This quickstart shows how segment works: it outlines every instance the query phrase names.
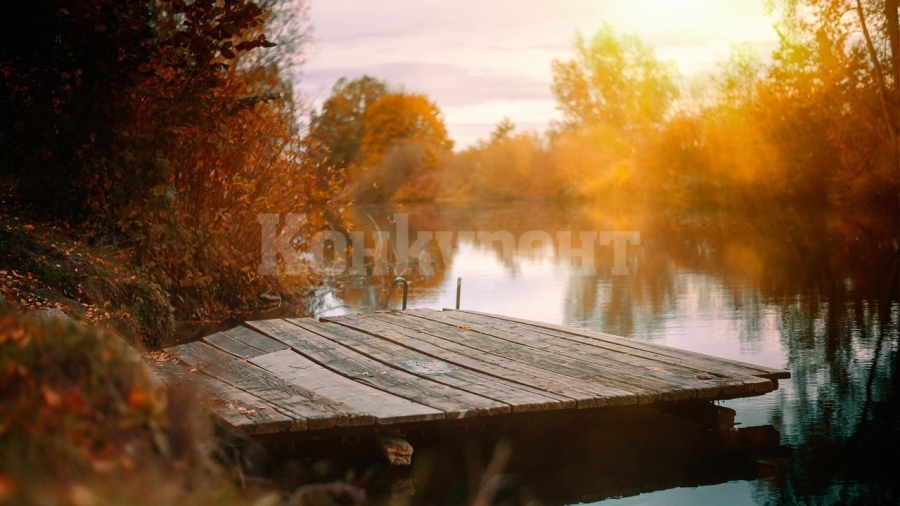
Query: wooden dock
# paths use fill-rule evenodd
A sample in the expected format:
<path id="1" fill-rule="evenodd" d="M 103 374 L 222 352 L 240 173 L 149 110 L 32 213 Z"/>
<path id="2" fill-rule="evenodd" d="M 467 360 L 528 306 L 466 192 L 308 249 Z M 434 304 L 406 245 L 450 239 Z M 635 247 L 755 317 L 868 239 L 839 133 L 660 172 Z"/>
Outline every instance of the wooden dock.
<path id="1" fill-rule="evenodd" d="M 788 372 L 579 329 L 468 311 L 420 309 L 313 319 L 280 319 L 256 321 L 164 350 L 182 363 L 183 367 L 170 362 L 157 364 L 168 381 L 187 380 L 212 400 L 213 418 L 226 430 L 241 435 L 289 435 L 306 439 L 455 423 L 483 423 L 496 416 L 506 419 L 530 413 L 664 403 L 689 400 L 714 400 L 761 395 L 777 388 L 779 379 L 791 377 Z"/>

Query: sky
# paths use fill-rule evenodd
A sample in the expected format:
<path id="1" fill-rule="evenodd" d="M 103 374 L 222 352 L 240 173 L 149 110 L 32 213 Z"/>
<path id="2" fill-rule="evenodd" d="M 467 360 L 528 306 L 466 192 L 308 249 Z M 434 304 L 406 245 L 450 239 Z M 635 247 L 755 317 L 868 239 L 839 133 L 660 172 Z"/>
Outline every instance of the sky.
<path id="1" fill-rule="evenodd" d="M 560 118 L 551 89 L 551 62 L 555 59 L 571 59 L 577 31 L 590 38 L 606 21 L 619 33 L 635 33 L 655 48 L 658 59 L 674 62 L 686 81 L 714 70 L 728 59 L 732 44 L 749 42 L 764 56 L 776 46 L 775 17 L 767 14 L 762 0 L 385 0 L 307 0 L 314 38 L 300 81 L 301 88 L 316 108 L 327 98 L 336 80 L 342 76 L 353 79 L 367 74 L 402 88 L 407 93 L 423 93 L 442 110 L 449 135 L 461 150 L 488 136 L 496 124 L 507 116 L 519 130 L 544 131 L 553 120 Z"/>

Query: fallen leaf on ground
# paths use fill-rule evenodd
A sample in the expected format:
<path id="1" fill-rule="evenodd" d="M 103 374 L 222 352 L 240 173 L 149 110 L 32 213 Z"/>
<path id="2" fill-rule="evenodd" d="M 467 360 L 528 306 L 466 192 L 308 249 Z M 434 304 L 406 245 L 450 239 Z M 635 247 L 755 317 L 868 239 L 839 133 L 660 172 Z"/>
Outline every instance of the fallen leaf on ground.
<path id="1" fill-rule="evenodd" d="M 50 387 L 45 385 L 41 387 L 42 394 L 47 405 L 54 408 L 61 404 L 61 396 L 54 390 Z"/>

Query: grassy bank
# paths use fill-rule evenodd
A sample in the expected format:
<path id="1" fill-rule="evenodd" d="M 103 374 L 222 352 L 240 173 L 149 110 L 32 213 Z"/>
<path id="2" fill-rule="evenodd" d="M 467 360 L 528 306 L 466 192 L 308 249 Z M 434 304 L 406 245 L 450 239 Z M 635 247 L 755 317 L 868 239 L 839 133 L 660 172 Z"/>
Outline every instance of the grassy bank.
<path id="1" fill-rule="evenodd" d="M 4 187 L 0 200 L 0 379 L 0 504 L 230 504 L 247 500 L 231 482 L 228 469 L 216 460 L 216 445 L 203 405 L 187 391 L 166 391 L 155 386 L 134 346 L 157 345 L 175 329 L 172 309 L 162 292 L 130 270 L 127 254 L 110 247 L 88 245 L 83 231 L 70 230 L 59 224 L 39 221 Z"/>
<path id="2" fill-rule="evenodd" d="M 0 217 L 0 288 L 5 304 L 23 311 L 58 309 L 76 321 L 109 326 L 131 341 L 153 346 L 161 343 L 172 334 L 175 327 L 172 310 L 162 291 L 143 280 L 129 269 L 127 260 L 122 253 L 110 248 L 90 247 L 57 226 L 3 213 Z"/>
<path id="3" fill-rule="evenodd" d="M 145 260 L 135 248 L 119 248 L 110 238 L 108 232 L 73 227 L 60 220 L 48 221 L 18 198 L 14 180 L 5 177 L 0 183 L 0 293 L 3 299 L 0 304 L 25 312 L 52 309 L 63 313 L 73 320 L 91 325 L 100 324 L 113 330 L 138 348 L 155 349 L 213 328 L 260 316 L 273 307 L 273 301 L 256 298 L 255 294 L 278 293 L 280 306 L 301 308 L 305 306 L 313 281 L 304 279 L 287 284 L 273 277 L 260 283 L 229 287 L 214 285 L 207 287 L 206 297 L 199 291 L 192 300 L 181 293 L 183 282 L 176 280 L 172 286 L 163 286 L 155 279 L 169 274 L 161 267 Z M 191 311 L 194 299 L 204 299 L 211 311 Z"/>
<path id="4" fill-rule="evenodd" d="M 177 321 L 168 294 L 136 270 L 129 251 L 91 241 L 90 231 L 71 229 L 62 224 L 40 220 L 7 189 L 0 193 L 0 421 L 0 504 L 146 505 L 171 504 L 201 505 L 256 504 L 281 504 L 289 498 L 287 492 L 265 484 L 248 489 L 241 479 L 244 473 L 214 432 L 204 399 L 189 390 L 165 388 L 152 378 L 139 352 L 165 345 L 187 326 L 204 322 Z"/>

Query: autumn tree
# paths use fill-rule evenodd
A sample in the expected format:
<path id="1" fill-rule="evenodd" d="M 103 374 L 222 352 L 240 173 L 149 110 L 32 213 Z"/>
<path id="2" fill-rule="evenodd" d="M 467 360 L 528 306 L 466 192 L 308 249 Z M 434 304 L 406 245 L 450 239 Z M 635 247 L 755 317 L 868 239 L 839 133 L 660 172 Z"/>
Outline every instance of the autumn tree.
<path id="1" fill-rule="evenodd" d="M 447 171 L 446 180 L 442 186 L 443 198 L 461 201 L 473 200 L 488 201 L 530 200 L 553 198 L 557 190 L 550 158 L 542 138 L 534 132 L 517 133 L 515 124 L 508 118 L 503 118 L 495 127 L 486 139 L 456 155 L 452 168 Z"/>
<path id="2" fill-rule="evenodd" d="M 366 132 L 365 115 L 368 108 L 389 92 L 388 84 L 369 75 L 352 80 L 342 77 L 334 85 L 330 96 L 324 103 L 320 111 L 313 111 L 311 116 L 309 138 L 317 162 L 343 170 L 353 165 L 358 165 L 362 162 L 361 145 Z"/>
<path id="3" fill-rule="evenodd" d="M 503 117 L 490 134 L 489 138 L 491 142 L 493 142 L 508 138 L 513 135 L 516 125 L 507 117 Z"/>
<path id="4" fill-rule="evenodd" d="M 259 307 L 259 293 L 286 288 L 280 280 L 258 276 L 259 213 L 307 212 L 309 228 L 315 227 L 334 193 L 332 173 L 312 170 L 311 151 L 300 133 L 289 74 L 298 62 L 293 55 L 277 55 L 281 41 L 286 49 L 302 49 L 307 31 L 301 0 L 237 0 L 220 3 L 212 0 L 53 0 L 14 5 L 0 20 L 0 113 L 0 148 L 4 161 L 1 171 L 17 176 L 23 196 L 51 217 L 64 219 L 73 227 L 91 230 L 92 239 L 118 244 L 151 284 L 167 296 L 178 319 L 209 319 Z M 282 9 L 289 4 L 295 16 Z"/>
<path id="5" fill-rule="evenodd" d="M 900 179 L 896 129 L 900 116 L 896 72 L 898 3 L 889 1 L 842 0 L 787 0 L 780 3 L 783 17 L 779 25 L 780 42 L 767 64 L 746 45 L 738 46 L 713 80 L 714 102 L 693 111 L 681 111 L 667 119 L 660 135 L 650 137 L 641 152 L 640 177 L 645 183 L 644 193 L 656 207 L 677 199 L 679 207 L 694 209 L 707 206 L 760 213 L 768 206 L 789 206 L 807 213 L 851 209 L 864 212 L 881 230 L 897 225 Z"/>
<path id="6" fill-rule="evenodd" d="M 107 186 L 108 171 L 121 171 L 123 126 L 129 115 L 129 91 L 151 75 L 148 64 L 158 58 L 158 48 L 153 47 L 153 11 L 149 2 L 113 2 L 94 0 L 81 0 L 70 2 L 59 1 L 18 3 L 8 7 L 0 21 L 0 151 L 3 161 L 0 171 L 23 176 L 21 186 L 26 198 L 39 203 L 41 211 L 79 219 L 115 197 Z M 128 170 L 142 172 L 144 168 L 131 165 Z M 104 193 L 107 198 L 97 199 L 99 193 Z"/>
<path id="7" fill-rule="evenodd" d="M 884 128 L 891 136 L 896 137 L 900 128 L 900 62 L 900 26 L 897 0 L 784 0 L 780 3 L 784 12 L 782 26 L 785 42 L 796 45 L 800 44 L 818 54 L 820 58 L 829 59 L 847 69 L 857 69 L 862 71 L 860 84 L 865 84 L 876 100 L 875 107 L 880 113 Z"/>
<path id="8" fill-rule="evenodd" d="M 438 177 L 436 171 L 440 159 L 452 149 L 453 143 L 448 137 L 441 112 L 437 106 L 423 95 L 398 93 L 390 93 L 383 96 L 366 109 L 363 120 L 364 135 L 360 144 L 361 164 L 352 177 L 351 196 L 355 200 L 378 201 L 392 198 L 413 199 L 426 199 L 434 196 Z M 406 191 L 398 193 L 398 189 L 407 185 Z"/>
<path id="9" fill-rule="evenodd" d="M 427 99 L 424 95 L 414 94 L 392 93 L 382 97 L 366 110 L 364 121 L 365 134 L 361 143 L 361 151 L 363 155 L 363 163 L 370 166 L 379 163 L 394 144 L 402 141 L 420 144 L 424 148 L 426 160 L 433 161 L 439 152 L 452 149 L 453 143 L 449 138 L 444 123 L 442 113 L 435 104 Z"/>
<path id="10" fill-rule="evenodd" d="M 781 43 L 775 54 L 768 78 L 762 87 L 761 106 L 770 112 L 768 122 L 773 130 L 772 139 L 787 156 L 792 170 L 816 175 L 821 193 L 835 205 L 853 204 L 868 208 L 897 210 L 899 184 L 897 167 L 900 163 L 900 86 L 900 34 L 898 30 L 898 5 L 896 0 L 792 0 L 782 2 Z"/>
<path id="11" fill-rule="evenodd" d="M 610 202 L 626 203 L 625 195 L 632 193 L 629 186 L 634 179 L 634 157 L 643 142 L 656 135 L 678 93 L 673 65 L 656 60 L 653 48 L 631 34 L 618 35 L 607 23 L 589 40 L 578 34 L 575 41 L 574 58 L 570 60 L 554 60 L 552 66 L 553 92 L 563 116 L 561 127 L 553 136 L 556 165 L 555 170 L 561 183 L 560 197 L 568 199 L 603 199 Z"/>
<path id="12" fill-rule="evenodd" d="M 674 83 L 674 68 L 670 65 L 657 60 L 652 47 L 645 44 L 634 34 L 618 35 L 610 25 L 606 24 L 588 42 L 580 33 L 576 37 L 574 58 L 566 61 L 554 60 L 552 64 L 553 91 L 567 126 L 590 126 L 602 123 L 612 125 L 623 130 L 633 130 L 642 126 L 661 122 L 665 116 L 671 103 L 678 95 L 678 90 Z"/>

